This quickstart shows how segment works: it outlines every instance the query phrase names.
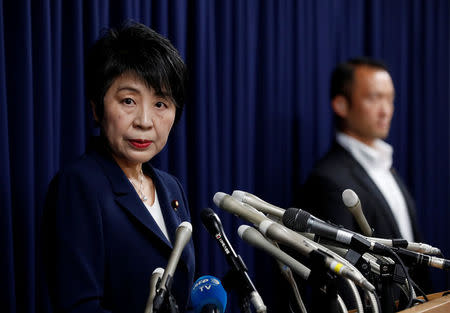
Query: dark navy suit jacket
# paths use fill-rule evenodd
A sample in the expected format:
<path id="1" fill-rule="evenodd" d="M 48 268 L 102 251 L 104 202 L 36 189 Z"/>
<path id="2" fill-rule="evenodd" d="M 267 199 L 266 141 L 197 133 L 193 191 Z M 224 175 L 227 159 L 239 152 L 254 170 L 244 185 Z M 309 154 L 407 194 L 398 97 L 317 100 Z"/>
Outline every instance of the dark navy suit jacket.
<path id="1" fill-rule="evenodd" d="M 87 312 L 136 312 L 143 313 L 149 293 L 149 282 L 153 270 L 158 267 L 165 268 L 172 250 L 176 228 L 182 221 L 190 221 L 187 199 L 178 180 L 169 174 L 153 168 L 147 163 L 143 165 L 143 171 L 151 177 L 156 187 L 160 204 L 171 242 L 167 240 L 146 208 L 123 172 L 106 150 L 97 148 L 89 152 L 56 176 L 48 192 L 44 219 L 45 243 L 45 261 L 47 266 L 49 291 L 54 311 Z M 185 311 L 189 293 L 193 282 L 195 262 L 192 239 L 184 250 L 174 276 L 172 291 L 181 312 Z M 173 200 L 178 200 L 179 206 L 175 210 L 171 204 Z"/>

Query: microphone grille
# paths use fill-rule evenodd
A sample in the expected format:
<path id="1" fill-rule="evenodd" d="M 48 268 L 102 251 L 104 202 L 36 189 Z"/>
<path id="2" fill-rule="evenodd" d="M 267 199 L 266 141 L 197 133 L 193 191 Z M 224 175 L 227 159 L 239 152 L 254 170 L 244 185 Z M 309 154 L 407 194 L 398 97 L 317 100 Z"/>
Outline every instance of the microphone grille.
<path id="1" fill-rule="evenodd" d="M 232 198 L 233 197 L 237 200 L 241 202 L 244 202 L 244 200 L 246 197 L 246 193 L 243 191 L 238 190 L 234 190 L 232 194 Z"/>
<path id="2" fill-rule="evenodd" d="M 200 216 L 203 223 L 205 223 L 210 217 L 210 216 L 215 214 L 215 212 L 210 208 L 205 208 L 205 209 L 201 211 Z"/>
<path id="3" fill-rule="evenodd" d="M 358 197 L 354 191 L 350 189 L 347 189 L 343 191 L 342 195 L 342 199 L 344 203 L 347 207 L 353 207 L 357 205 L 358 201 Z"/>
<path id="4" fill-rule="evenodd" d="M 284 213 L 282 218 L 283 224 L 289 228 L 293 229 L 297 231 L 306 231 L 307 226 L 307 222 L 310 216 L 311 215 L 307 212 L 303 210 L 295 208 L 288 208 Z"/>
<path id="5" fill-rule="evenodd" d="M 152 273 L 152 275 L 158 273 L 156 274 L 161 274 L 161 276 L 164 272 L 164 269 L 160 267 L 157 267 Z"/>
<path id="6" fill-rule="evenodd" d="M 215 212 L 210 208 L 206 208 L 201 212 L 200 217 L 201 215 L 201 220 L 204 226 L 209 233 L 214 236 L 219 232 L 221 231 L 221 222 L 219 218 Z"/>
<path id="7" fill-rule="evenodd" d="M 241 237 L 239 238 L 243 238 L 244 233 L 246 230 L 250 228 L 250 226 L 246 225 L 243 225 L 239 226 L 238 231 L 238 235 Z"/>
<path id="8" fill-rule="evenodd" d="M 188 229 L 191 233 L 192 231 L 192 225 L 191 223 L 187 221 L 182 221 L 184 222 L 180 223 L 177 229 L 180 228 L 184 227 Z"/>

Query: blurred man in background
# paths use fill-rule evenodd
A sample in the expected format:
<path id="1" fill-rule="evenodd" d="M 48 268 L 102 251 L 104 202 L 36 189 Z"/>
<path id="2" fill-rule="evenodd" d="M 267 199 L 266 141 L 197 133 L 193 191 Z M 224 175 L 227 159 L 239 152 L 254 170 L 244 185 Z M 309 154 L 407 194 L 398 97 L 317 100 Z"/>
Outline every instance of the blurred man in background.
<path id="1" fill-rule="evenodd" d="M 374 229 L 373 237 L 396 238 L 403 238 L 409 241 L 422 241 L 416 218 L 415 204 L 405 185 L 392 167 L 393 148 L 383 140 L 388 136 L 394 109 L 395 90 L 387 67 L 381 62 L 368 58 L 356 58 L 338 65 L 332 73 L 330 94 L 332 108 L 334 112 L 337 132 L 335 140 L 327 153 L 315 166 L 293 204 L 297 207 L 305 208 L 319 218 L 358 232 L 362 232 L 355 219 L 342 201 L 342 192 L 346 189 L 352 189 L 358 196 L 361 202 L 362 208 L 370 227 Z M 428 280 L 416 277 L 418 285 L 428 290 L 430 286 Z"/>

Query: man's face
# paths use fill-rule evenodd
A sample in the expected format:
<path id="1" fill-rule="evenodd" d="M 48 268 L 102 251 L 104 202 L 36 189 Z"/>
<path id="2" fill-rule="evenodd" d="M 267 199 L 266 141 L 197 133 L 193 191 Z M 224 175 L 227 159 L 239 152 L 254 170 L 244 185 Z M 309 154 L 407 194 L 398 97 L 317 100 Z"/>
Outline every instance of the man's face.
<path id="1" fill-rule="evenodd" d="M 351 93 L 351 99 L 345 116 L 343 116 L 345 128 L 344 132 L 353 137 L 371 146 L 375 139 L 385 139 L 388 135 L 393 114 L 394 108 L 393 104 L 395 91 L 391 77 L 386 71 L 366 66 L 360 66 L 355 69 L 353 85 Z"/>

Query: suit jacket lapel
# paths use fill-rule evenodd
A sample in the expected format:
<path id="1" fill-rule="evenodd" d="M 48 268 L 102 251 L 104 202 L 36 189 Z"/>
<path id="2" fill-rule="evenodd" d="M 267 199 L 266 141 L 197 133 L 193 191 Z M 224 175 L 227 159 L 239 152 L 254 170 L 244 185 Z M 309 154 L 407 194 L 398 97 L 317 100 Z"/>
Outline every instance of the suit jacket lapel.
<path id="1" fill-rule="evenodd" d="M 413 231 L 415 241 L 422 241 L 422 235 L 417 223 L 416 210 L 414 201 L 412 197 L 404 184 L 398 175 L 395 169 L 391 167 L 391 172 L 401 191 L 404 197 L 407 207 Z"/>
<path id="2" fill-rule="evenodd" d="M 96 159 L 104 170 L 104 173 L 108 178 L 111 183 L 112 190 L 115 195 L 115 201 L 134 218 L 152 233 L 172 249 L 172 244 L 167 239 L 135 191 L 132 185 L 122 170 L 112 158 L 112 157 L 105 153 L 100 153 L 96 152 Z M 164 212 L 164 209 L 161 204 L 161 206 Z"/>
<path id="3" fill-rule="evenodd" d="M 149 230 L 153 233 L 162 241 L 172 249 L 172 244 L 168 240 L 159 227 L 145 206 L 134 191 L 124 195 L 120 195 L 116 197 L 116 202 L 122 207 L 130 213 L 142 224 Z M 169 233 L 170 236 L 170 230 Z"/>
<path id="4" fill-rule="evenodd" d="M 397 224 L 390 208 L 389 205 L 379 189 L 362 166 L 356 161 L 350 153 L 338 144 L 336 144 L 342 152 L 345 157 L 347 161 L 351 163 L 349 167 L 351 170 L 352 174 L 357 181 L 359 181 L 360 185 L 366 189 L 367 193 L 378 200 L 376 202 L 381 204 L 381 206 L 377 208 L 377 213 L 384 215 L 386 221 L 392 221 L 391 223 L 396 237 L 400 237 L 400 232 Z M 362 203 L 363 207 L 365 205 Z"/>
<path id="5" fill-rule="evenodd" d="M 170 192 L 167 188 L 163 183 L 161 179 L 155 172 L 148 162 L 147 164 L 143 164 L 143 169 L 152 179 L 156 189 L 158 193 L 158 197 L 164 219 L 170 240 L 172 244 L 174 243 L 176 230 L 179 225 L 182 221 L 175 210 L 172 206 L 172 201 L 178 199 L 172 199 Z"/>
<path id="6" fill-rule="evenodd" d="M 180 193 L 170 189 L 164 182 L 163 178 L 159 176 L 149 163 L 145 163 L 143 166 L 143 170 L 152 177 L 153 181 L 158 192 L 158 196 L 162 212 L 164 219 L 171 243 L 174 244 L 175 242 L 175 238 L 176 230 L 181 222 L 183 222 L 182 218 L 179 215 L 180 212 L 171 205 L 174 200 L 180 201 L 182 199 L 176 199 L 176 197 L 180 196 Z M 187 270 L 188 268 L 189 258 L 193 257 L 193 250 L 188 249 L 184 249 L 180 259 Z"/>
<path id="7" fill-rule="evenodd" d="M 379 189 L 367 173 L 362 167 L 358 168 L 354 167 L 352 171 L 355 178 L 357 178 L 371 196 L 373 196 L 377 200 L 376 202 L 382 205 L 377 209 L 377 213 L 385 216 L 385 221 L 392 221 L 392 226 L 395 232 L 395 237 L 400 237 L 399 229 L 389 205 Z"/>

